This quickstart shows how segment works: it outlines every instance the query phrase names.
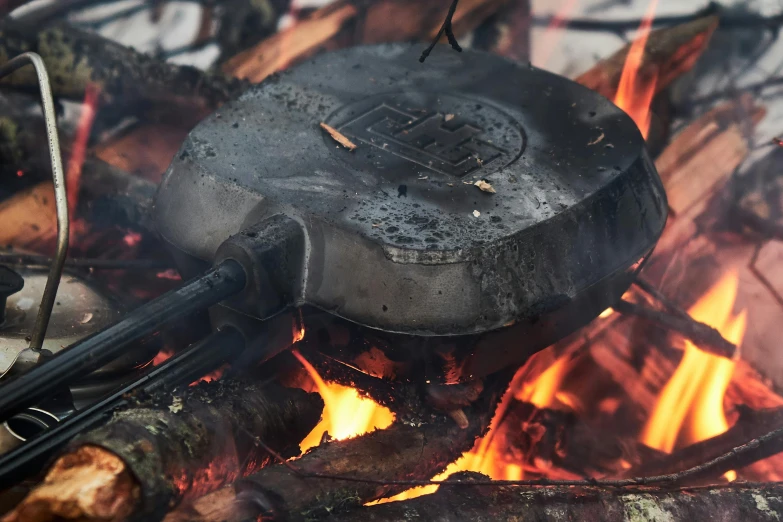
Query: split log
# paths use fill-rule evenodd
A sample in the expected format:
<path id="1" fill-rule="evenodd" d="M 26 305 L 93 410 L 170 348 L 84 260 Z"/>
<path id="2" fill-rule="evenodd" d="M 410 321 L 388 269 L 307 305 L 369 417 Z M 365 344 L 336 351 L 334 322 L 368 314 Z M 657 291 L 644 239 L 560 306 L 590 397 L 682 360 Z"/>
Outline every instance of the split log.
<path id="1" fill-rule="evenodd" d="M 97 35 L 86 33 L 64 23 L 58 24 L 38 32 L 7 18 L 0 26 L 0 58 L 3 62 L 23 52 L 34 51 L 41 55 L 47 67 L 54 96 L 81 101 L 89 84 L 96 86 L 100 92 L 99 105 L 116 118 L 118 113 L 140 115 L 148 108 L 147 115 L 157 118 L 174 117 L 179 118 L 188 117 L 194 123 L 225 101 L 243 90 L 243 83 L 223 76 L 204 73 L 193 67 L 173 65 L 135 51 Z M 33 68 L 24 68 L 5 79 L 2 84 L 33 92 L 37 92 L 37 82 Z"/>
<path id="2" fill-rule="evenodd" d="M 642 62 L 637 73 L 641 78 L 655 81 L 655 92 L 660 92 L 670 85 L 677 77 L 690 70 L 706 48 L 709 41 L 718 24 L 718 16 L 708 16 L 680 25 L 659 29 L 650 33 L 645 49 Z M 612 56 L 601 61 L 592 68 L 575 79 L 577 82 L 599 93 L 610 100 L 615 98 L 622 73 L 631 45 L 629 44 Z"/>
<path id="3" fill-rule="evenodd" d="M 505 374 L 490 378 L 478 400 L 464 410 L 470 421 L 468 429 L 462 429 L 443 414 L 417 420 L 395 421 L 390 427 L 351 439 L 323 443 L 290 463 L 293 468 L 282 464 L 268 467 L 227 488 L 223 488 L 169 514 L 165 522 L 213 522 L 254 518 L 261 514 L 281 516 L 291 520 L 303 520 L 356 507 L 366 502 L 398 493 L 406 487 L 384 485 L 383 480 L 429 479 L 445 469 L 447 465 L 472 448 L 477 438 L 486 432 L 498 402 L 508 385 L 511 375 Z M 324 475 L 348 477 L 369 482 L 335 480 Z M 239 494 L 249 502 L 238 502 Z"/>
<path id="4" fill-rule="evenodd" d="M 3 522 L 40 522 L 61 516 L 85 521 L 94 520 L 119 519 L 123 513 L 133 512 L 146 517 L 159 516 L 180 500 L 205 494 L 269 463 L 271 456 L 252 442 L 255 437 L 262 438 L 271 448 L 289 457 L 299 454 L 299 443 L 318 422 L 324 401 L 316 394 L 269 385 L 263 387 L 231 380 L 201 384 L 168 394 L 159 394 L 116 413 L 106 425 L 80 436 L 71 443 L 70 448 L 54 465 L 41 488 L 35 489 Z M 111 502 L 111 516 L 105 516 L 102 500 L 120 495 L 124 502 Z M 101 470 L 95 484 L 91 470 Z M 134 487 L 126 488 L 129 476 Z M 104 513 L 96 519 L 91 512 Z M 99 452 L 85 448 L 102 448 Z M 86 501 L 82 494 L 90 494 Z M 90 499 L 100 503 L 97 507 Z"/>
<path id="5" fill-rule="evenodd" d="M 351 45 L 432 39 L 439 30 L 448 6 L 446 2 L 423 2 L 416 0 L 377 0 L 370 2 L 359 2 L 347 0 L 340 0 L 317 10 L 294 26 L 271 37 L 230 59 L 223 65 L 223 71 L 235 77 L 258 83 L 271 74 L 311 56 L 317 49 L 342 47 Z M 464 34 L 474 29 L 510 0 L 461 0 L 453 18 L 453 27 L 456 35 Z"/>
<path id="6" fill-rule="evenodd" d="M 465 520 L 480 522 L 502 520 L 524 520 L 551 521 L 570 520 L 612 522 L 627 522 L 673 520 L 741 520 L 745 522 L 774 522 L 783 517 L 783 487 L 779 483 L 749 487 L 740 485 L 682 489 L 640 488 L 626 489 L 547 487 L 532 488 L 459 485 L 441 486 L 437 493 L 409 500 L 361 508 L 345 514 L 335 515 L 325 520 L 339 520 L 343 522 L 380 522 L 404 520 L 450 521 Z M 487 478 L 472 472 L 453 476 L 453 480 L 468 481 Z"/>

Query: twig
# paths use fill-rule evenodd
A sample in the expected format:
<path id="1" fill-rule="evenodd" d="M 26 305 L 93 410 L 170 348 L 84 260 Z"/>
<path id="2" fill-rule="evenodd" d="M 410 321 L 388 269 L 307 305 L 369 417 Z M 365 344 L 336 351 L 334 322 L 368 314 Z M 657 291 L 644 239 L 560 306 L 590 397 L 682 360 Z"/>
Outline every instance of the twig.
<path id="1" fill-rule="evenodd" d="M 254 436 L 254 440 L 276 458 L 296 475 L 304 479 L 313 478 L 376 484 L 386 486 L 392 485 L 409 486 L 443 485 L 450 486 L 578 486 L 625 487 L 676 483 L 692 476 L 699 475 L 709 470 L 747 453 L 757 450 L 761 445 L 774 441 L 783 435 L 783 426 L 762 436 L 752 439 L 709 461 L 677 472 L 653 476 L 611 480 L 601 480 L 597 479 L 577 480 L 542 479 L 520 480 L 455 481 L 443 480 L 377 480 L 324 473 L 303 472 L 292 463 L 287 461 L 280 455 Z M 756 483 L 743 483 L 733 482 L 738 487 L 756 487 Z"/>
<path id="2" fill-rule="evenodd" d="M 428 47 L 423 51 L 419 60 L 422 64 L 432 51 L 444 33 L 446 34 L 448 41 L 453 49 L 458 52 L 462 52 L 462 49 L 453 33 L 452 20 L 456 10 L 459 0 L 452 0 L 452 3 L 449 9 L 443 24 L 436 36 Z"/>
<path id="3" fill-rule="evenodd" d="M 736 353 L 736 346 L 727 340 L 714 328 L 704 323 L 699 322 L 687 316 L 682 316 L 660 311 L 641 305 L 623 300 L 621 300 L 612 306 L 617 312 L 627 315 L 633 315 L 645 319 L 665 328 L 680 333 L 689 339 L 703 351 L 727 358 L 733 358 Z"/>
<path id="4" fill-rule="evenodd" d="M 358 147 L 350 139 L 331 126 L 321 121 L 320 127 L 326 131 L 333 139 L 345 148 L 351 151 L 355 150 Z"/>

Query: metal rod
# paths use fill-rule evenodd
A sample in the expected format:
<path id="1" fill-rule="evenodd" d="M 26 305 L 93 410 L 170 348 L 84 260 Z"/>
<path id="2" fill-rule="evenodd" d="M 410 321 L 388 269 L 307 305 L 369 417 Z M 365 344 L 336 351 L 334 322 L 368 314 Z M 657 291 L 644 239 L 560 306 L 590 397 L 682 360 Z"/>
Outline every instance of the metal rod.
<path id="1" fill-rule="evenodd" d="M 71 268 L 85 268 L 115 270 L 158 270 L 174 268 L 174 264 L 170 260 L 148 259 L 109 259 L 87 258 L 67 258 L 64 266 Z M 0 264 L 30 267 L 48 266 L 52 263 L 52 259 L 46 256 L 30 254 L 1 253 L 0 256 Z"/>
<path id="2" fill-rule="evenodd" d="M 246 280 L 245 272 L 239 263 L 228 259 L 203 275 L 135 309 L 117 323 L 74 344 L 4 385 L 0 390 L 0 421 L 4 421 L 51 394 L 62 386 L 88 374 L 123 354 L 131 343 L 157 330 L 163 323 L 179 318 L 217 303 L 243 290 Z"/>
<path id="3" fill-rule="evenodd" d="M 69 238 L 69 221 L 66 188 L 56 124 L 56 117 L 49 79 L 43 60 L 37 53 L 28 52 L 14 58 L 0 67 L 0 79 L 28 64 L 34 65 L 39 85 L 46 129 L 49 145 L 49 151 L 53 177 L 57 224 L 57 241 L 55 257 L 52 262 L 31 337 L 29 348 L 37 352 L 41 349 L 53 308 L 67 253 Z"/>
<path id="4" fill-rule="evenodd" d="M 239 331 L 230 326 L 210 335 L 173 356 L 138 379 L 117 390 L 91 406 L 74 414 L 6 454 L 0 457 L 0 490 L 18 483 L 24 477 L 38 472 L 54 451 L 61 447 L 75 436 L 103 422 L 109 413 L 125 404 L 123 396 L 134 391 L 141 391 L 148 394 L 159 390 L 165 386 L 172 387 L 189 383 L 231 361 L 245 349 L 245 339 Z M 269 356 L 274 355 L 278 350 L 274 350 Z"/>

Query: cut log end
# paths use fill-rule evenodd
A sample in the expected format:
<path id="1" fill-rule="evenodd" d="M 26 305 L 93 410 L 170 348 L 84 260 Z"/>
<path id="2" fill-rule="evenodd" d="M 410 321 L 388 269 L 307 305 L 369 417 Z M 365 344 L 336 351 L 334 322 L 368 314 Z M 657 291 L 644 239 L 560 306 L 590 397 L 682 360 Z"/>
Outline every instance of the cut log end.
<path id="1" fill-rule="evenodd" d="M 3 518 L 3 522 L 43 522 L 67 520 L 72 521 L 93 521 L 110 522 L 123 520 L 131 514 L 140 496 L 140 486 L 128 470 L 124 462 L 114 454 L 95 446 L 84 446 L 59 458 L 47 474 L 42 484 L 35 489 L 11 512 Z"/>

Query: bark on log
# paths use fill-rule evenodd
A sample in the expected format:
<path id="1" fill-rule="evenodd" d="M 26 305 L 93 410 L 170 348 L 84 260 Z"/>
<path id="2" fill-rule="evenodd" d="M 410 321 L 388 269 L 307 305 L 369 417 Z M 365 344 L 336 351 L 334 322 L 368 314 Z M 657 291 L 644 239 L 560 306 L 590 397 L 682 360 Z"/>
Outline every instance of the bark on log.
<path id="1" fill-rule="evenodd" d="M 323 443 L 291 463 L 300 473 L 340 475 L 357 479 L 384 480 L 428 479 L 445 469 L 447 465 L 472 448 L 476 439 L 486 432 L 498 402 L 508 385 L 511 375 L 502 375 L 491 378 L 478 400 L 465 410 L 470 422 L 468 429 L 461 429 L 448 417 L 439 415 L 420 420 L 417 425 L 397 420 L 388 428 L 347 440 Z M 230 487 L 216 491 L 168 515 L 165 522 L 183 522 L 240 520 L 263 513 L 285 517 L 289 520 L 303 520 L 356 507 L 365 502 L 395 494 L 407 488 L 402 486 L 389 486 L 377 483 L 351 482 L 318 477 L 302 477 L 283 464 L 263 469 Z M 237 490 L 246 501 L 237 502 Z"/>
<path id="2" fill-rule="evenodd" d="M 269 463 L 271 456 L 252 442 L 258 436 L 275 450 L 289 457 L 299 454 L 299 443 L 318 422 L 324 402 L 317 394 L 270 385 L 264 387 L 230 380 L 221 380 L 194 386 L 168 394 L 159 394 L 116 413 L 106 425 L 76 438 L 62 459 L 67 459 L 84 447 L 99 447 L 120 458 L 140 489 L 139 501 L 130 510 L 148 518 L 160 516 L 179 500 L 205 494 Z M 62 498 L 41 497 L 33 492 L 6 520 L 16 522 L 38 522 L 49 519 L 42 516 L 57 514 L 57 509 L 67 502 Z M 63 481 L 60 485 L 72 495 L 65 499 L 77 502 L 82 489 Z"/>
<path id="3" fill-rule="evenodd" d="M 552 521 L 577 520 L 585 522 L 630 522 L 674 520 L 685 521 L 715 520 L 753 522 L 770 522 L 779 520 L 783 513 L 783 486 L 776 484 L 751 487 L 736 486 L 678 489 L 641 488 L 616 490 L 601 488 L 578 488 L 546 487 L 534 488 L 479 486 L 441 486 L 437 493 L 400 502 L 395 502 L 357 509 L 348 513 L 333 516 L 327 519 L 343 522 L 380 522 L 405 520 L 493 522 L 499 520 L 519 520 Z M 473 473 L 462 473 L 452 478 L 467 481 L 475 477 L 487 478 Z"/>
<path id="4" fill-rule="evenodd" d="M 660 92 L 679 76 L 691 69 L 706 48 L 710 38 L 718 24 L 718 16 L 709 16 L 694 21 L 672 27 L 663 28 L 650 33 L 645 49 L 642 62 L 637 74 L 641 79 L 655 81 L 655 91 Z M 575 79 L 577 82 L 599 93 L 610 100 L 614 99 L 631 45 L 630 43 L 612 56 L 601 61 L 592 68 Z"/>
<path id="5" fill-rule="evenodd" d="M 96 85 L 100 91 L 100 108 L 138 115 L 146 108 L 152 110 L 147 114 L 159 118 L 176 115 L 180 118 L 184 116 L 196 121 L 244 88 L 242 82 L 218 75 L 206 74 L 193 67 L 171 65 L 93 34 L 86 33 L 63 23 L 55 25 L 38 32 L 7 18 L 0 26 L 0 62 L 4 63 L 22 52 L 33 51 L 41 55 L 47 67 L 54 96 L 82 101 L 88 84 Z M 34 92 L 38 89 L 33 68 L 24 68 L 5 79 L 2 84 Z"/>
<path id="6" fill-rule="evenodd" d="M 399 41 L 424 40 L 433 38 L 442 24 L 448 5 L 440 2 L 422 2 L 418 0 L 376 0 L 368 2 L 340 0 L 318 10 L 289 29 L 275 35 L 230 59 L 223 65 L 223 72 L 256 83 L 261 81 L 269 75 L 310 56 L 320 48 Z M 510 0 L 461 0 L 453 19 L 453 27 L 456 35 L 464 34 L 475 28 Z"/>

